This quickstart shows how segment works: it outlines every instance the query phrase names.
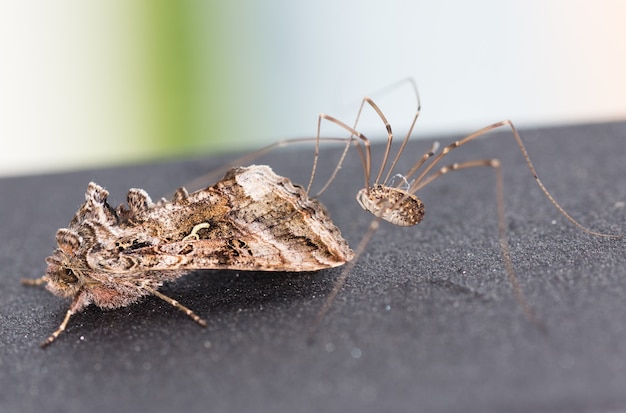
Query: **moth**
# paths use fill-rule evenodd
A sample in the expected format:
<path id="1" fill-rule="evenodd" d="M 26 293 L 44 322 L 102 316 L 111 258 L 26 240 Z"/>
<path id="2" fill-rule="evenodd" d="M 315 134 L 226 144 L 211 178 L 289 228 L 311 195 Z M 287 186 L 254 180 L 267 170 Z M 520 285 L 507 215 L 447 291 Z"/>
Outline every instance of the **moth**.
<path id="1" fill-rule="evenodd" d="M 47 289 L 55 295 L 73 299 L 60 326 L 42 343 L 42 347 L 49 345 L 64 331 L 72 315 L 93 304 L 106 310 L 127 306 L 148 295 L 157 296 L 185 313 L 200 325 L 205 326 L 206 322 L 185 306 L 159 292 L 158 288 L 165 282 L 174 280 L 193 270 L 212 269 L 271 271 L 312 271 L 339 266 L 352 259 L 355 255 L 320 203 L 309 197 L 302 187 L 292 184 L 289 179 L 277 175 L 266 165 L 232 168 L 216 185 L 189 194 L 184 187 L 178 189 L 171 200 L 162 199 L 155 204 L 143 189 L 129 189 L 127 203 L 114 208 L 107 203 L 108 191 L 93 182 L 88 185 L 84 202 L 66 228 L 59 229 L 56 234 L 57 248 L 47 260 L 47 269 L 44 276 L 35 280 L 23 280 L 27 284 L 46 284 Z"/>

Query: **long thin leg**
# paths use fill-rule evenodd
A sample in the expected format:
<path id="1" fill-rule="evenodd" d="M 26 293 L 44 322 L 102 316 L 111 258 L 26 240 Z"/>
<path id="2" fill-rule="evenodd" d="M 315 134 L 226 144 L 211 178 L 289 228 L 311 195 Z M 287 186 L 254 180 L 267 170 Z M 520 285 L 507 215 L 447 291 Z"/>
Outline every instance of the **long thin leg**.
<path id="1" fill-rule="evenodd" d="M 499 243 L 507 277 L 512 287 L 514 294 L 526 317 L 532 322 L 543 332 L 547 331 L 544 325 L 535 314 L 524 294 L 515 272 L 511 257 L 510 249 L 506 233 L 505 206 L 502 169 L 500 160 L 496 159 L 487 159 L 483 160 L 475 160 L 462 163 L 457 163 L 442 167 L 439 171 L 431 175 L 428 179 L 424 181 L 422 187 L 431 182 L 435 179 L 449 172 L 475 167 L 490 167 L 494 170 L 496 177 L 497 211 L 498 213 Z"/>
<path id="2" fill-rule="evenodd" d="M 316 144 L 314 158 L 314 162 L 309 182 L 307 186 L 306 193 L 310 191 L 316 171 L 319 154 L 319 145 L 321 126 L 322 120 L 327 120 L 341 127 L 351 133 L 347 146 L 349 146 L 354 136 L 358 138 L 363 144 L 365 148 L 365 158 L 361 157 L 364 164 L 365 174 L 365 183 L 366 187 L 369 187 L 369 182 L 370 176 L 369 172 L 371 169 L 371 159 L 370 140 L 362 134 L 334 117 L 322 113 L 318 116 Z M 335 170 L 337 171 L 341 166 L 339 163 Z M 331 181 L 334 176 L 336 174 L 332 174 Z M 324 187 L 324 189 L 328 186 L 328 182 Z M 344 150 L 344 155 L 347 150 Z"/>
<path id="3" fill-rule="evenodd" d="M 354 268 L 360 256 L 361 256 L 380 224 L 381 219 L 378 217 L 371 221 L 367 231 L 359 243 L 354 251 L 354 258 L 346 264 L 333 286 L 333 288 L 325 300 L 317 314 L 314 322 L 309 332 L 307 340 L 310 344 L 322 320 L 332 306 L 338 294 L 344 285 L 348 277 Z"/>
<path id="4" fill-rule="evenodd" d="M 42 348 L 46 347 L 56 340 L 61 333 L 65 330 L 72 315 L 73 315 L 83 307 L 83 297 L 81 293 L 75 295 L 72 303 L 67 311 L 63 320 L 59 326 L 45 341 L 40 344 Z M 193 311 L 181 304 L 177 301 L 167 296 L 152 288 L 144 286 L 143 288 L 151 294 L 156 296 L 182 311 L 200 325 L 206 328 L 207 324 L 203 319 L 196 315 Z M 33 281 L 32 285 L 39 284 L 38 279 Z M 30 284 L 31 280 L 27 280 L 26 284 Z"/>
<path id="5" fill-rule="evenodd" d="M 488 126 L 477 131 L 460 140 L 456 141 L 445 147 L 421 173 L 412 184 L 409 190 L 410 193 L 414 193 L 425 186 L 443 173 L 439 172 L 427 177 L 428 173 L 452 150 L 458 148 L 471 141 L 495 129 L 508 125 L 511 129 L 516 142 L 537 184 L 545 195 L 559 212 L 580 229 L 592 235 L 604 237 L 620 238 L 622 236 L 596 232 L 584 226 L 577 221 L 566 212 L 550 193 L 539 178 L 535 168 L 531 161 L 529 156 L 518 132 L 510 120 L 505 120 Z M 413 167 L 405 177 L 408 179 L 417 172 L 418 168 Z"/>
<path id="6" fill-rule="evenodd" d="M 231 161 L 226 165 L 201 176 L 190 181 L 185 185 L 191 190 L 206 186 L 206 182 L 212 182 L 229 169 L 233 167 L 247 164 L 255 159 L 264 155 L 276 149 L 294 144 L 307 143 L 315 142 L 314 161 L 308 185 L 306 191 L 310 191 L 315 176 L 319 154 L 319 146 L 321 142 L 345 143 L 345 148 L 331 176 L 320 191 L 314 196 L 318 196 L 325 191 L 336 176 L 347 154 L 350 145 L 356 144 L 363 163 L 365 174 L 366 187 L 369 187 L 369 173 L 371 161 L 370 140 L 362 134 L 334 117 L 322 113 L 318 117 L 317 132 L 315 138 L 297 138 L 278 141 Z M 350 138 L 326 137 L 320 137 L 322 120 L 328 121 L 337 125 L 351 133 Z M 387 125 L 390 135 L 391 133 L 390 127 L 379 108 L 374 108 L 382 117 L 383 122 Z M 359 143 L 362 143 L 365 149 L 362 149 Z"/>
<path id="7" fill-rule="evenodd" d="M 64 318 L 62 322 L 56 330 L 43 342 L 40 345 L 41 348 L 44 348 L 51 344 L 66 328 L 69 321 L 69 320 L 74 313 L 71 309 L 68 309 Z"/>
<path id="8" fill-rule="evenodd" d="M 391 126 L 384 114 L 377 104 L 367 96 L 363 98 L 354 123 L 353 129 L 356 130 L 357 126 L 366 103 L 374 110 L 385 126 L 387 134 L 387 142 L 382 162 L 380 166 L 374 183 L 378 184 L 386 167 L 391 150 L 393 139 L 393 134 Z M 388 181 L 411 135 L 420 113 L 421 109 L 421 103 L 419 93 L 415 81 L 411 78 L 407 78 L 399 81 L 394 84 L 387 87 L 386 89 L 396 88 L 401 84 L 407 82 L 411 84 L 416 100 L 417 107 L 409 129 L 403 140 L 393 161 L 390 166 L 386 176 L 384 182 Z M 315 196 L 318 196 L 323 193 L 334 179 L 340 168 L 350 146 L 348 142 L 345 148 L 338 163 L 330 177 L 322 188 Z M 370 170 L 371 166 L 364 162 L 364 172 L 366 176 L 366 183 L 365 188 L 369 191 L 370 186 L 369 181 L 371 172 Z M 352 140 L 354 135 L 350 135 Z M 315 167 L 312 176 L 314 175 Z"/>
<path id="9" fill-rule="evenodd" d="M 246 165 L 258 158 L 276 149 L 295 144 L 314 143 L 316 138 L 310 137 L 305 138 L 297 138 L 278 141 L 247 154 L 236 159 L 219 168 L 215 169 L 208 173 L 200 176 L 186 183 L 186 187 L 191 190 L 202 188 L 207 186 L 207 182 L 211 183 L 218 179 L 229 169 L 236 166 Z M 323 137 L 318 141 L 333 143 L 350 143 L 351 138 Z"/>
<path id="10" fill-rule="evenodd" d="M 435 152 L 438 150 L 439 146 L 439 142 L 434 142 L 430 149 L 418 160 L 412 169 L 418 169 L 429 159 L 434 156 Z M 410 175 L 401 175 L 405 178 L 403 179 L 408 182 L 407 176 L 408 177 L 410 177 Z M 389 180 L 388 176 L 385 181 L 385 186 Z M 410 185 L 409 188 L 410 190 Z"/>
<path id="11" fill-rule="evenodd" d="M 206 185 L 206 182 L 212 182 L 231 167 L 247 164 L 253 160 L 275 149 L 293 144 L 315 142 L 314 162 L 307 190 L 309 192 L 315 176 L 319 154 L 319 142 L 345 142 L 345 147 L 339 160 L 330 177 L 319 191 L 315 194 L 315 198 L 322 194 L 329 186 L 335 178 L 342 165 L 350 146 L 356 144 L 364 166 L 364 172 L 366 183 L 365 188 L 369 189 L 369 182 L 371 170 L 371 160 L 369 140 L 356 130 L 359 120 L 366 103 L 375 111 L 385 126 L 388 135 L 386 148 L 383 161 L 379 169 L 375 183 L 379 182 L 387 163 L 393 138 L 391 126 L 381 110 L 371 98 L 365 97 L 362 101 L 352 129 L 342 122 L 326 114 L 319 114 L 316 138 L 300 138 L 281 140 L 236 159 L 223 167 L 201 176 L 189 182 L 186 186 L 190 189 L 196 189 Z M 421 110 L 421 102 L 415 81 L 411 78 L 405 78 L 385 88 L 390 89 L 407 82 L 411 84 L 416 98 L 417 108 L 409 130 L 402 143 L 388 171 L 385 181 L 388 180 L 404 149 L 409 139 Z M 336 124 L 351 133 L 350 138 L 328 138 L 320 137 L 321 120 L 326 120 Z M 363 144 L 365 153 L 359 144 Z"/>
<path id="12" fill-rule="evenodd" d="M 382 162 L 379 168 L 379 171 L 374 182 L 378 183 L 384 170 L 387 163 L 393 140 L 393 134 L 392 129 L 390 124 L 376 103 L 370 98 L 366 96 L 363 99 L 356 117 L 355 122 L 353 128 L 357 129 L 356 128 L 366 102 L 368 104 L 369 104 L 377 114 L 384 124 L 386 129 L 387 135 L 387 142 Z"/>
<path id="13" fill-rule="evenodd" d="M 405 147 L 409 140 L 415 125 L 417 121 L 421 111 L 421 102 L 416 82 L 412 78 L 408 78 L 398 82 L 398 84 L 408 82 L 411 84 L 416 100 L 416 111 L 408 131 L 403 140 L 385 178 L 384 182 L 387 182 L 404 150 Z"/>
<path id="14" fill-rule="evenodd" d="M 207 327 L 207 322 L 193 312 L 193 311 L 181 304 L 177 301 L 163 294 L 157 290 L 146 286 L 143 286 L 144 289 L 159 298 L 163 300 L 169 304 L 182 311 L 197 323 L 203 327 Z"/>
<path id="15" fill-rule="evenodd" d="M 387 142 L 383 159 L 374 183 L 378 185 L 386 167 L 391 150 L 393 138 L 391 126 L 384 114 L 377 104 L 371 98 L 367 96 L 363 98 L 354 123 L 353 129 L 357 130 L 357 126 L 366 103 L 374 110 L 385 126 L 387 133 Z M 388 181 L 411 135 L 418 118 L 421 111 L 421 103 L 417 85 L 413 78 L 405 78 L 384 88 L 383 92 L 386 90 L 398 88 L 402 83 L 410 83 L 416 100 L 416 111 L 413 117 L 410 127 L 401 144 L 384 180 L 384 182 Z M 341 166 L 342 161 L 347 151 L 347 146 L 343 155 L 329 181 L 320 192 L 323 192 L 331 181 L 333 180 L 336 173 Z M 369 189 L 369 178 L 367 187 Z"/>
<path id="16" fill-rule="evenodd" d="M 74 299 L 72 303 L 66 313 L 63 320 L 57 329 L 44 341 L 40 345 L 41 349 L 46 347 L 56 340 L 56 339 L 66 328 L 71 317 L 76 311 L 78 304 L 81 299 L 81 294 L 77 294 Z M 49 280 L 44 276 L 34 279 L 21 278 L 21 283 L 24 285 L 33 286 L 37 286 L 45 284 Z"/>
<path id="17" fill-rule="evenodd" d="M 360 155 L 363 162 L 366 188 L 369 188 L 369 183 L 371 171 L 371 159 L 369 149 L 369 141 L 363 141 L 364 136 L 355 131 L 364 107 L 366 103 L 370 105 L 380 118 L 384 124 L 388 135 L 386 149 L 382 165 L 376 179 L 376 183 L 379 180 L 387 160 L 393 139 L 393 133 L 390 125 L 383 113 L 373 100 L 368 97 L 364 97 L 362 101 L 356 117 L 354 125 L 351 129 L 351 135 L 331 175 L 324 185 L 314 196 L 318 197 L 325 191 L 335 178 L 338 172 L 341 168 L 350 146 L 356 136 L 362 140 L 366 151 L 365 160 L 363 160 L 363 155 L 360 146 L 358 146 Z M 320 139 L 320 132 L 321 120 L 324 119 L 336 124 L 341 127 L 346 128 L 344 124 L 336 119 L 325 114 L 320 114 L 318 120 L 317 139 Z M 318 142 L 316 142 L 314 162 L 307 193 L 313 182 L 316 170 L 319 153 L 318 148 Z"/>
<path id="18" fill-rule="evenodd" d="M 63 320 L 59 326 L 45 341 L 41 343 L 41 349 L 46 347 L 56 340 L 57 337 L 65 330 L 72 315 L 73 315 L 79 311 L 84 307 L 84 297 L 83 292 L 78 292 L 74 297 L 72 303 L 67 311 Z"/>

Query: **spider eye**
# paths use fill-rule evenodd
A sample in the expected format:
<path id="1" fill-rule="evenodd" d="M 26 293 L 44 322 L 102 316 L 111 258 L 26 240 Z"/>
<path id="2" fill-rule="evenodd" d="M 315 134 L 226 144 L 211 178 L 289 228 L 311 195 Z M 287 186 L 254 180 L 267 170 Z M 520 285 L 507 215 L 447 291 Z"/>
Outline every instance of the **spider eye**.
<path id="1" fill-rule="evenodd" d="M 59 276 L 62 281 L 68 284 L 73 284 L 77 282 L 78 278 L 73 271 L 69 268 L 66 268 L 60 271 L 59 272 Z"/>

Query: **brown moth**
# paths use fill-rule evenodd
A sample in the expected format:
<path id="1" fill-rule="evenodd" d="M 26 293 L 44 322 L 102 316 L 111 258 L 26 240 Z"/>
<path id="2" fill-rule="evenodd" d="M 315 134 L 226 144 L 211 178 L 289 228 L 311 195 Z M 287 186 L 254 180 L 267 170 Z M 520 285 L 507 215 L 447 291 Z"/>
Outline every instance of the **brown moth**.
<path id="1" fill-rule="evenodd" d="M 183 311 L 199 324 L 205 326 L 206 322 L 183 305 L 159 292 L 158 288 L 165 282 L 174 280 L 193 270 L 204 269 L 254 270 L 263 271 L 312 271 L 339 266 L 352 259 L 354 254 L 319 202 L 308 197 L 303 188 L 276 174 L 266 165 L 232 168 L 224 178 L 211 187 L 189 194 L 185 188 L 178 189 L 170 201 L 163 199 L 155 204 L 143 189 L 129 189 L 126 204 L 113 208 L 107 202 L 108 191 L 93 182 L 88 185 L 85 202 L 79 209 L 67 228 L 59 229 L 56 235 L 58 247 L 46 261 L 48 266 L 44 276 L 35 280 L 23 280 L 27 284 L 46 284 L 47 289 L 55 295 L 73 299 L 61 324 L 41 346 L 46 346 L 53 342 L 66 327 L 71 316 L 92 304 L 104 309 L 120 308 L 136 302 L 143 296 L 155 295 Z"/>

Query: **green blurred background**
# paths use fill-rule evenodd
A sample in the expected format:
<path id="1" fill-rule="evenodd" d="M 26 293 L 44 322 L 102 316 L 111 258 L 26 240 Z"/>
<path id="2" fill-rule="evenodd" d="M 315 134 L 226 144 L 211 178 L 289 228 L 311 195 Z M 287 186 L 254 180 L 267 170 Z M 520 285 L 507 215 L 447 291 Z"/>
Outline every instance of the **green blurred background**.
<path id="1" fill-rule="evenodd" d="M 363 96 L 410 75 L 419 82 L 424 110 L 417 131 L 418 137 L 465 132 L 510 117 L 521 127 L 626 118 L 626 49 L 625 2 L 617 1 L 456 1 L 330 1 L 303 2 L 280 0 L 263 1 L 65 0 L 49 1 L 0 1 L 0 175 L 39 173 L 184 156 L 250 150 L 279 139 L 314 136 L 317 113 L 324 111 L 350 122 Z M 408 99 L 383 99 L 384 109 L 397 131 L 407 126 L 414 104 Z M 385 134 L 375 118 L 369 126 L 366 119 L 360 129 L 377 136 Z"/>

